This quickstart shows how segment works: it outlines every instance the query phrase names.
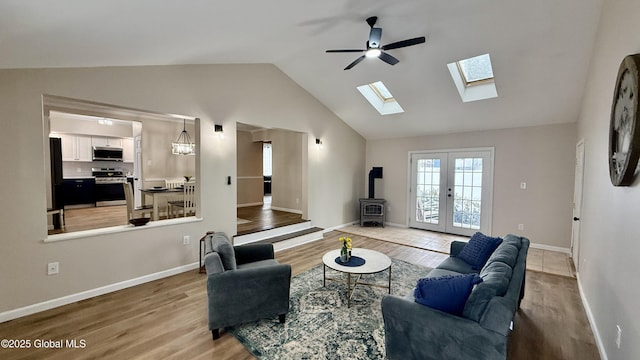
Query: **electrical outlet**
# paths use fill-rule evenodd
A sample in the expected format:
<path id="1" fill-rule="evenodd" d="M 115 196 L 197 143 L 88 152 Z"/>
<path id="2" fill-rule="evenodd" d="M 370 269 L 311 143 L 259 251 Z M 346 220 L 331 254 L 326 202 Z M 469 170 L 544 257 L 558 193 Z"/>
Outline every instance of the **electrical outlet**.
<path id="1" fill-rule="evenodd" d="M 518 230 L 522 231 L 523 229 L 524 231 L 524 224 L 518 224 Z"/>
<path id="2" fill-rule="evenodd" d="M 620 349 L 621 344 L 621 340 L 622 330 L 620 326 L 618 325 L 616 325 L 616 332 L 617 330 L 616 340 L 615 342 L 618 349 Z"/>
<path id="3" fill-rule="evenodd" d="M 59 262 L 53 262 L 47 264 L 47 274 L 50 275 L 54 275 L 59 273 Z"/>
<path id="4" fill-rule="evenodd" d="M 521 182 L 520 185 L 520 189 L 525 190 L 526 190 L 527 187 L 527 183 L 525 182 Z"/>
<path id="5" fill-rule="evenodd" d="M 184 237 L 183 235 L 183 244 L 186 245 L 190 244 L 190 237 L 189 235 L 185 235 Z"/>

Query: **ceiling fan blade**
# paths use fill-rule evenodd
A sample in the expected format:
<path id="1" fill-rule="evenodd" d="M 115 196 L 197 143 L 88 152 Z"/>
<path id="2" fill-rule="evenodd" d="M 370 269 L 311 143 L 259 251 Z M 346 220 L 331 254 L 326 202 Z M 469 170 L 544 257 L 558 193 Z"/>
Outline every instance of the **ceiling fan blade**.
<path id="1" fill-rule="evenodd" d="M 345 66 L 344 70 L 348 70 L 352 68 L 360 62 L 365 59 L 365 55 L 362 55 L 355 60 L 346 67 Z"/>
<path id="2" fill-rule="evenodd" d="M 382 52 L 379 57 L 381 60 L 391 65 L 394 65 L 398 63 L 399 61 L 398 59 L 384 52 Z"/>
<path id="3" fill-rule="evenodd" d="M 381 44 L 382 28 L 372 28 L 370 31 L 369 40 L 367 44 L 367 47 L 374 48 L 379 48 Z"/>
<path id="4" fill-rule="evenodd" d="M 346 49 L 342 49 L 344 50 L 326 50 L 326 53 L 342 53 L 359 52 L 363 52 L 367 50 Z"/>
<path id="5" fill-rule="evenodd" d="M 382 50 L 388 50 L 400 48 L 420 44 L 425 42 L 426 40 L 424 36 L 420 37 L 418 37 L 410 39 L 400 41 L 388 44 L 381 47 Z"/>

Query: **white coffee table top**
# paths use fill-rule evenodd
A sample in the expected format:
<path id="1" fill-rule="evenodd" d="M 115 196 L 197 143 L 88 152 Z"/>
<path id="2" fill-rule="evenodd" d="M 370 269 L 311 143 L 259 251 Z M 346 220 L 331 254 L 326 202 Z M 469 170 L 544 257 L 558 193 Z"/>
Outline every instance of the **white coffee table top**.
<path id="1" fill-rule="evenodd" d="M 365 259 L 365 264 L 353 267 L 345 266 L 336 263 L 335 258 L 340 256 L 341 249 L 339 248 L 328 252 L 322 258 L 324 265 L 330 268 L 344 273 L 361 274 L 368 274 L 377 273 L 388 269 L 391 265 L 391 260 L 387 255 L 373 250 L 361 248 L 352 248 L 352 256 L 357 256 Z"/>

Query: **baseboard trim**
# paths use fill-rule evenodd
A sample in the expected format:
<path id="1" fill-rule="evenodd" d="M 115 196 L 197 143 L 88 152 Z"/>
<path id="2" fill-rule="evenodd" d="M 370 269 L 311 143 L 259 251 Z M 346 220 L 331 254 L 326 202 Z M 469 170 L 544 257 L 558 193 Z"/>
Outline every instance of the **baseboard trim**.
<path id="1" fill-rule="evenodd" d="M 580 274 L 577 272 L 576 276 L 580 297 L 582 301 L 586 314 L 592 330 L 594 334 L 594 336 L 599 353 L 602 360 L 609 360 L 599 331 L 592 312 L 583 290 L 581 283 Z"/>
<path id="2" fill-rule="evenodd" d="M 69 295 L 54 299 L 49 300 L 24 307 L 0 313 L 0 323 L 26 316 L 83 300 L 124 289 L 171 276 L 179 274 L 184 272 L 198 269 L 199 263 L 193 263 L 174 268 L 108 285 L 78 293 Z"/>
<path id="3" fill-rule="evenodd" d="M 531 243 L 530 246 L 532 248 L 557 252 L 568 254 L 570 253 L 570 249 L 568 248 L 559 247 L 541 244 L 533 243 Z"/>

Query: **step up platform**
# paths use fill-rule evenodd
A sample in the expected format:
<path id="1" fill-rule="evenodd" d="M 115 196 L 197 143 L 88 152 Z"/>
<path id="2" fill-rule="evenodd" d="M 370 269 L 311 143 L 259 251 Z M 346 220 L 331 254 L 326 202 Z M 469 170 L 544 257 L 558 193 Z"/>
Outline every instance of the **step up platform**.
<path id="1" fill-rule="evenodd" d="M 323 238 L 323 228 L 311 227 L 311 221 L 306 221 L 301 223 L 270 229 L 233 237 L 233 244 L 238 245 L 258 243 L 272 243 L 276 252 L 314 241 L 319 240 Z"/>

